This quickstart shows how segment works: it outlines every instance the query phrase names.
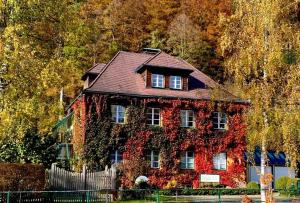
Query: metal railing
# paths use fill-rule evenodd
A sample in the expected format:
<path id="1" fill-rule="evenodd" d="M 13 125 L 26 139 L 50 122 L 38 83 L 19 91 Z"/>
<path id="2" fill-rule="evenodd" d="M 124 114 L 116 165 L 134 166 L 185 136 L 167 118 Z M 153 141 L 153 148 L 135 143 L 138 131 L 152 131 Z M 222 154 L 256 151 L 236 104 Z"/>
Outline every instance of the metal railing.
<path id="1" fill-rule="evenodd" d="M 0 203 L 28 203 L 26 202 L 35 203 L 71 203 L 84 202 L 82 203 L 110 202 L 123 203 L 121 202 L 134 203 L 142 202 L 161 203 L 167 203 L 184 202 L 188 203 L 193 202 L 241 202 L 244 195 L 247 195 L 256 202 L 261 201 L 259 196 L 260 190 L 258 189 L 236 189 L 214 188 L 203 188 L 199 189 L 178 189 L 160 190 L 146 189 L 124 190 L 88 190 L 66 191 L 8 191 L 0 192 Z M 292 194 L 295 196 L 300 195 L 300 190 L 275 190 L 272 192 L 279 192 L 288 194 Z M 281 196 L 279 201 L 290 202 L 294 202 L 295 198 L 286 196 L 283 200 Z"/>

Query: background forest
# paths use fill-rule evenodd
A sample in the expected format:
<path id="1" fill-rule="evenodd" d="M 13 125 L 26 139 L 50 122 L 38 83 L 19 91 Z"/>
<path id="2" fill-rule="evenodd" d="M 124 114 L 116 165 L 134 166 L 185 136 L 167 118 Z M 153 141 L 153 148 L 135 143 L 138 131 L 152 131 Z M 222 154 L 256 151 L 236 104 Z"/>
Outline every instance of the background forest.
<path id="1" fill-rule="evenodd" d="M 231 0 L 149 0 L 145 1 L 137 0 L 49 0 L 45 1 L 33 0 L 1 0 L 0 5 L 0 112 L 0 161 L 39 162 L 45 158 L 39 153 L 41 149 L 50 149 L 54 141 L 48 136 L 59 117 L 63 112 L 59 102 L 59 92 L 63 87 L 65 96 L 65 106 L 81 91 L 82 84 L 80 78 L 83 73 L 95 63 L 107 63 L 112 56 L 120 50 L 125 50 L 138 52 L 145 47 L 159 48 L 168 53 L 183 58 L 220 83 L 225 83 L 224 76 L 224 60 L 221 52 L 220 41 L 223 29 L 220 25 L 220 16 L 230 16 L 238 6 Z M 234 50 L 226 51 L 231 54 Z M 35 139 L 28 139 L 31 135 Z M 37 142 L 30 144 L 26 142 Z M 40 146 L 35 148 L 31 146 Z"/>

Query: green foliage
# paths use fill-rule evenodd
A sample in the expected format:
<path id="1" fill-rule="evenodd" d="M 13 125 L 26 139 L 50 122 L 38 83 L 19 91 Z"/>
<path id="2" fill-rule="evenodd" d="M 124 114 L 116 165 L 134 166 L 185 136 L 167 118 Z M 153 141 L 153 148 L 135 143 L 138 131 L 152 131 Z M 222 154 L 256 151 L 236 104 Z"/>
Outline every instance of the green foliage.
<path id="1" fill-rule="evenodd" d="M 276 180 L 275 185 L 276 189 L 278 189 L 280 193 L 280 194 L 285 195 L 291 195 L 296 196 L 294 195 L 299 195 L 299 190 L 297 188 L 297 184 L 299 180 L 298 178 L 291 178 L 287 176 L 283 176 Z"/>
<path id="2" fill-rule="evenodd" d="M 233 189 L 216 189 L 218 188 L 212 189 L 200 189 L 184 188 L 186 189 L 181 189 L 177 190 L 177 194 L 180 195 L 218 195 L 219 193 L 222 195 L 242 195 L 246 194 L 248 195 L 259 194 L 259 189 L 245 189 L 241 188 Z M 176 195 L 176 191 L 175 189 L 173 190 L 161 190 L 160 193 L 162 195 Z"/>
<path id="3" fill-rule="evenodd" d="M 247 187 L 246 185 L 247 189 L 259 189 L 260 188 L 258 183 L 253 181 L 252 180 L 251 182 L 247 183 Z"/>
<path id="4" fill-rule="evenodd" d="M 6 162 L 15 163 L 19 162 L 24 163 L 42 163 L 45 167 L 49 168 L 56 160 L 57 155 L 55 146 L 56 142 L 56 138 L 49 135 L 43 136 L 38 135 L 36 129 L 26 131 L 25 135 L 21 140 L 15 139 L 12 137 L 8 137 L 5 139 L 0 140 L 0 162 Z"/>
<path id="5" fill-rule="evenodd" d="M 289 183 L 291 178 L 287 176 L 283 176 L 279 178 L 275 181 L 275 188 L 278 189 L 288 189 L 289 185 L 288 183 Z"/>

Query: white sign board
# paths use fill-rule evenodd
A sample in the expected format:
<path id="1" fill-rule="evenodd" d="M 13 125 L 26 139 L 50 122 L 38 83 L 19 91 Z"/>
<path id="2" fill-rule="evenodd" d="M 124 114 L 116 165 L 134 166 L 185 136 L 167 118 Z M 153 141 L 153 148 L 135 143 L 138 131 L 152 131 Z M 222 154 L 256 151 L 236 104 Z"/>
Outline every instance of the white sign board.
<path id="1" fill-rule="evenodd" d="M 210 174 L 201 174 L 200 177 L 200 182 L 203 183 L 220 183 L 220 175 Z"/>

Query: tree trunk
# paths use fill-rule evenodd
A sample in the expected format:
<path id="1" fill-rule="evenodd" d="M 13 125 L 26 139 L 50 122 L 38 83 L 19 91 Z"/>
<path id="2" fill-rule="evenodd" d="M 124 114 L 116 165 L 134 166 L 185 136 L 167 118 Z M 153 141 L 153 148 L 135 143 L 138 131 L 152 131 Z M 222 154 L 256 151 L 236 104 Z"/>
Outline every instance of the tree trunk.
<path id="1" fill-rule="evenodd" d="M 266 150 L 265 143 L 263 140 L 261 148 L 261 162 L 260 179 L 260 185 L 261 201 L 262 203 L 266 202 L 266 186 L 263 181 L 264 178 L 266 173 Z"/>

